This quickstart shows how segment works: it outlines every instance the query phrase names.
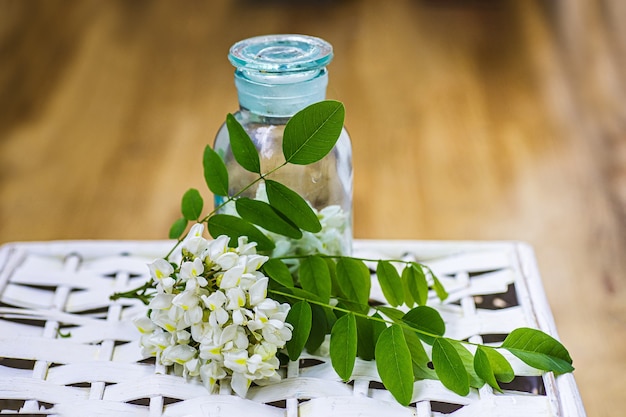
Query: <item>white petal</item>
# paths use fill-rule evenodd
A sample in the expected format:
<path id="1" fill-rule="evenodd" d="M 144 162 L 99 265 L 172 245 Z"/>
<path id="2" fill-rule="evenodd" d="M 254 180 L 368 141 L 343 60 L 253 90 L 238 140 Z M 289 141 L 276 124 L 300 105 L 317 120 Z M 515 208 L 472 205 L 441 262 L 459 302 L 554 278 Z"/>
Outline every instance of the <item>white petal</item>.
<path id="1" fill-rule="evenodd" d="M 266 276 L 253 284 L 249 289 L 250 305 L 255 306 L 260 303 L 266 298 L 267 294 L 267 287 L 269 280 Z"/>
<path id="2" fill-rule="evenodd" d="M 244 399 L 246 395 L 250 386 L 251 382 L 243 373 L 235 372 L 232 377 L 231 386 L 234 392 Z"/>
<path id="3" fill-rule="evenodd" d="M 221 289 L 227 289 L 232 288 L 238 285 L 241 279 L 241 277 L 244 272 L 244 266 L 237 266 L 239 267 L 234 267 L 225 272 L 222 277 L 219 285 Z"/>

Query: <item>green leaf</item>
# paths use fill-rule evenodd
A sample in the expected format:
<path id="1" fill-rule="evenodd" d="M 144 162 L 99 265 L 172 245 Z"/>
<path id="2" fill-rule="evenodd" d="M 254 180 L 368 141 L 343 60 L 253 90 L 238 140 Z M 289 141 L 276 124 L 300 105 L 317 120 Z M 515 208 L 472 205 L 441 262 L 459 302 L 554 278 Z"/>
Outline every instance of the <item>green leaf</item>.
<path id="1" fill-rule="evenodd" d="M 403 323 L 403 318 L 406 313 L 399 309 L 385 306 L 378 306 L 376 307 L 377 311 L 378 311 L 386 316 L 391 320 L 396 323 Z"/>
<path id="2" fill-rule="evenodd" d="M 345 115 L 345 108 L 341 102 L 329 100 L 315 103 L 296 113 L 288 122 L 284 130 L 283 143 L 283 153 L 287 162 L 300 165 L 307 165 L 318 161 L 327 155 L 335 145 L 342 131 Z"/>
<path id="3" fill-rule="evenodd" d="M 253 225 L 245 220 L 239 217 L 223 214 L 217 214 L 210 217 L 207 223 L 209 232 L 212 237 L 216 238 L 221 235 L 226 235 L 230 237 L 230 246 L 235 247 L 238 243 L 238 238 L 242 236 L 247 236 L 249 241 L 257 243 L 257 250 L 262 251 L 268 251 L 274 249 L 275 245 L 269 238 Z"/>
<path id="4" fill-rule="evenodd" d="M 341 291 L 348 301 L 355 303 L 359 311 L 363 312 L 367 312 L 371 286 L 371 278 L 369 270 L 362 260 L 346 257 L 342 257 L 337 264 L 337 280 Z"/>
<path id="5" fill-rule="evenodd" d="M 501 392 L 501 389 L 496 381 L 511 382 L 515 376 L 514 371 L 509 363 L 504 356 L 494 349 L 486 346 L 478 346 L 474 356 L 474 363 L 473 363 L 476 374 L 486 382 L 493 388 Z"/>
<path id="6" fill-rule="evenodd" d="M 407 288 L 410 292 L 413 299 L 418 305 L 426 305 L 428 297 L 428 284 L 422 268 L 420 264 L 411 263 L 404 268 L 403 273 L 403 279 L 405 280 Z"/>
<path id="7" fill-rule="evenodd" d="M 407 407 L 412 400 L 413 394 L 413 386 L 414 378 L 410 351 L 404 336 L 402 328 L 398 325 L 394 324 L 384 330 L 378 339 L 375 350 L 376 366 L 382 381 L 385 386 L 399 403 Z"/>
<path id="8" fill-rule="evenodd" d="M 568 373 L 573 371 L 572 360 L 566 348 L 557 340 L 543 332 L 535 329 L 527 328 L 518 328 L 508 335 L 501 347 L 507 349 L 514 355 L 527 364 L 537 369 L 548 371 L 552 371 L 558 374 Z"/>
<path id="9" fill-rule="evenodd" d="M 185 230 L 187 226 L 188 222 L 185 218 L 178 218 L 172 225 L 169 231 L 169 238 L 172 239 L 178 239 L 181 237 Z"/>
<path id="10" fill-rule="evenodd" d="M 190 221 L 194 221 L 198 219 L 202 213 L 203 205 L 203 200 L 198 190 L 191 187 L 182 197 L 181 210 L 183 215 L 186 220 Z"/>
<path id="11" fill-rule="evenodd" d="M 470 377 L 466 370 L 462 360 L 456 349 L 450 341 L 442 337 L 437 337 L 433 343 L 432 360 L 437 376 L 445 387 L 458 394 L 464 396 L 469 394 L 470 384 Z"/>
<path id="12" fill-rule="evenodd" d="M 332 366 L 340 377 L 345 381 L 349 380 L 353 370 L 357 353 L 357 332 L 355 316 L 352 313 L 348 313 L 337 320 L 334 325 L 331 331 L 330 344 L 329 350 Z"/>
<path id="13" fill-rule="evenodd" d="M 219 196 L 227 196 L 228 192 L 229 182 L 227 169 L 222 159 L 211 147 L 207 145 L 204 150 L 203 161 L 204 178 L 207 185 L 211 192 Z"/>
<path id="14" fill-rule="evenodd" d="M 302 260 L 299 271 L 299 277 L 302 288 L 318 296 L 321 301 L 326 303 L 329 302 L 331 293 L 331 279 L 327 264 L 321 256 L 310 256 Z"/>
<path id="15" fill-rule="evenodd" d="M 383 293 L 386 299 L 391 306 L 396 307 L 404 303 L 404 290 L 400 276 L 396 268 L 388 261 L 381 261 L 378 262 L 376 274 Z"/>
<path id="16" fill-rule="evenodd" d="M 405 338 L 410 351 L 413 371 L 415 379 L 438 379 L 434 370 L 428 367 L 430 359 L 421 341 L 415 332 L 403 328 Z"/>
<path id="17" fill-rule="evenodd" d="M 459 341 L 451 339 L 447 339 L 453 346 L 457 351 L 463 363 L 464 367 L 468 374 L 470 379 L 470 386 L 475 388 L 479 388 L 483 386 L 485 382 L 476 372 L 474 366 L 474 357 L 470 351 Z"/>
<path id="18" fill-rule="evenodd" d="M 335 323 L 336 319 L 333 312 L 328 309 L 325 309 L 319 305 L 313 304 L 312 306 L 312 325 L 309 337 L 305 345 L 306 349 L 311 353 L 315 352 L 323 343 L 326 335 Z"/>
<path id="19" fill-rule="evenodd" d="M 276 233 L 295 239 L 300 239 L 302 236 L 302 232 L 290 222 L 285 220 L 278 212 L 268 204 L 262 201 L 243 197 L 236 200 L 236 209 L 240 216 L 244 219 L 269 231 Z"/>
<path id="20" fill-rule="evenodd" d="M 233 155 L 240 166 L 251 172 L 260 174 L 261 170 L 260 166 L 260 162 L 257 149 L 247 133 L 243 127 L 232 114 L 227 114 L 226 123 L 229 134 L 229 138 Z"/>
<path id="21" fill-rule="evenodd" d="M 281 260 L 275 258 L 271 258 L 263 264 L 263 269 L 266 275 L 271 279 L 285 287 L 290 288 L 294 286 L 293 278 L 289 269 Z"/>
<path id="22" fill-rule="evenodd" d="M 437 277 L 430 270 L 430 274 L 433 279 L 433 290 L 434 288 L 436 294 L 441 301 L 444 301 L 448 296 L 449 295 L 445 289 L 445 288 Z"/>
<path id="23" fill-rule="evenodd" d="M 357 316 L 358 344 L 357 355 L 364 360 L 371 360 L 375 358 L 375 347 L 379 336 L 386 328 L 385 323 L 374 319 L 361 316 Z M 379 319 L 382 317 L 376 313 L 372 317 Z"/>
<path id="24" fill-rule="evenodd" d="M 427 343 L 432 344 L 437 336 L 443 336 L 445 332 L 445 324 L 438 311 L 428 306 L 419 306 L 412 309 L 403 316 L 402 321 L 418 331 L 418 336 Z"/>
<path id="25" fill-rule="evenodd" d="M 294 224 L 299 228 L 314 233 L 321 231 L 321 224 L 316 214 L 311 207 L 299 194 L 278 182 L 266 179 L 265 182 L 267 195 L 270 205 L 289 219 Z"/>
<path id="26" fill-rule="evenodd" d="M 307 301 L 301 301 L 294 304 L 291 308 L 286 318 L 286 322 L 290 323 L 293 326 L 292 337 L 286 344 L 290 360 L 294 361 L 298 359 L 300 356 L 311 331 L 312 325 L 312 312 L 311 307 Z"/>

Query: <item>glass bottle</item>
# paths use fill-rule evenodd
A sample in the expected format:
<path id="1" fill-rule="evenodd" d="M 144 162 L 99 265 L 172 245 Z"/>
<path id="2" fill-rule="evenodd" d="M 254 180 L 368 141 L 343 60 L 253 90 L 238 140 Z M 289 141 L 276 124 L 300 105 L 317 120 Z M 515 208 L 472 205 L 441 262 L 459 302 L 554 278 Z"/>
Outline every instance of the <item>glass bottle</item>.
<path id="1" fill-rule="evenodd" d="M 267 35 L 244 40 L 232 45 L 228 58 L 235 67 L 235 84 L 238 94 L 240 109 L 233 114 L 246 130 L 258 150 L 261 164 L 261 172 L 265 173 L 285 162 L 282 150 L 282 136 L 287 122 L 294 114 L 309 105 L 325 99 L 328 76 L 326 66 L 333 58 L 332 46 L 328 42 L 315 37 L 300 35 Z M 321 161 L 305 166 L 289 164 L 268 176 L 298 192 L 318 212 L 323 228 L 321 232 L 314 234 L 306 232 L 303 238 L 295 241 L 269 233 L 276 243 L 275 255 L 302 254 L 316 252 L 334 255 L 350 255 L 352 243 L 352 158 L 351 142 L 347 132 L 343 129 L 334 149 Z M 233 195 L 255 180 L 258 176 L 243 169 L 235 162 L 230 146 L 227 127 L 223 125 L 216 136 L 214 148 L 223 158 L 229 173 L 229 194 Z M 265 199 L 264 186 L 262 181 L 242 195 L 253 198 Z M 223 202 L 222 197 L 216 197 L 216 207 Z M 234 211 L 232 206 L 221 211 Z"/>

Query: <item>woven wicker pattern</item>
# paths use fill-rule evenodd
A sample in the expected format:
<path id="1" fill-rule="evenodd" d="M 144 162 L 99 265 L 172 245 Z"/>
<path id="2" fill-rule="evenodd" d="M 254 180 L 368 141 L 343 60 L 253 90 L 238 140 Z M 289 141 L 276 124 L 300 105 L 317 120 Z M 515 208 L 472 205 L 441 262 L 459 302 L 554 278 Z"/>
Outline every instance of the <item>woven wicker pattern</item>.
<path id="1" fill-rule="evenodd" d="M 79 242 L 7 244 L 0 251 L 0 412 L 15 414 L 77 416 L 298 416 L 509 416 L 585 416 L 572 374 L 554 378 L 551 374 L 542 376 L 511 356 L 507 356 L 520 376 L 506 386 L 504 393 L 495 393 L 488 385 L 461 398 L 447 390 L 437 381 L 419 381 L 415 383 L 413 404 L 406 408 L 397 404 L 381 384 L 374 363 L 357 359 L 352 383 L 342 383 L 325 356 L 305 355 L 300 361 L 289 363 L 280 384 L 251 388 L 247 400 L 230 395 L 226 386 L 220 395 L 208 395 L 203 386 L 165 373 L 162 368 L 142 358 L 132 318 L 145 313 L 145 306 L 132 301 L 109 302 L 109 294 L 138 286 L 148 278 L 146 263 L 166 253 L 170 246 L 168 242 Z M 500 343 L 513 328 L 530 325 L 556 336 L 553 320 L 544 296 L 532 250 L 523 244 L 398 241 L 356 241 L 355 256 L 376 259 L 415 259 L 429 265 L 442 281 L 451 295 L 444 305 L 432 298 L 431 305 L 440 311 L 447 324 L 447 336 L 485 343 Z M 373 298 L 383 298 L 374 281 Z"/>

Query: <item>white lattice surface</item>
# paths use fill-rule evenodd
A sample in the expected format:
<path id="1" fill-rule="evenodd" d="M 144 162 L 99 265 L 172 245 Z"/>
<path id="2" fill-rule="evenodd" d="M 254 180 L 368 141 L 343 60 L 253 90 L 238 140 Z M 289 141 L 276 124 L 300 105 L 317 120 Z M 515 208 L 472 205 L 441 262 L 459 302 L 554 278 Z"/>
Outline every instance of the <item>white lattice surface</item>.
<path id="1" fill-rule="evenodd" d="M 462 397 L 448 391 L 437 381 L 415 381 L 413 403 L 409 408 L 398 405 L 380 383 L 374 363 L 357 359 L 352 381 L 348 384 L 341 382 L 324 354 L 306 356 L 289 364 L 280 383 L 251 389 L 246 400 L 230 395 L 226 387 L 220 395 L 208 395 L 204 387 L 164 373 L 164 369 L 142 358 L 132 318 L 145 313 L 145 306 L 133 301 L 110 302 L 108 295 L 141 285 L 148 277 L 146 264 L 166 253 L 172 245 L 168 242 L 135 242 L 80 241 L 74 242 L 22 243 L 5 245 L 0 250 L 0 413 L 23 415 L 102 416 L 376 416 L 585 416 L 573 375 L 541 375 L 511 356 L 507 356 L 519 376 L 499 394 L 487 386 Z M 521 326 L 536 327 L 556 337 L 556 330 L 542 287 L 532 250 L 524 244 L 503 242 L 483 243 L 461 242 L 377 241 L 355 241 L 355 256 L 373 259 L 415 259 L 429 265 L 451 294 L 443 305 L 431 296 L 431 305 L 439 310 L 446 323 L 448 337 L 498 345 L 510 331 Z M 374 281 L 373 298 L 383 297 Z"/>

